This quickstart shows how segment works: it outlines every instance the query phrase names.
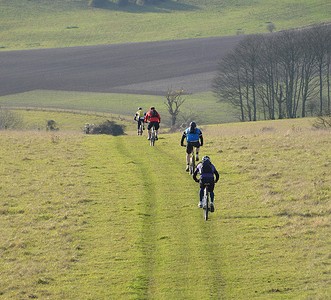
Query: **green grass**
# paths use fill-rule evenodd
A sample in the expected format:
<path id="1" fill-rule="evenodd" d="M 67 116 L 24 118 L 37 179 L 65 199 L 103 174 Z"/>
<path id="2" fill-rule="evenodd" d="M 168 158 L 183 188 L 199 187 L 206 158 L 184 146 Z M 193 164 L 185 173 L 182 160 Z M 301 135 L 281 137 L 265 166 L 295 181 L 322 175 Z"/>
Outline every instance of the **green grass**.
<path id="1" fill-rule="evenodd" d="M 70 92 L 37 90 L 29 92 L 10 95 L 0 97 L 0 106 L 7 107 L 17 107 L 35 109 L 71 110 L 75 112 L 93 112 L 106 115 L 111 113 L 118 118 L 128 118 L 132 120 L 137 108 L 140 106 L 147 110 L 150 106 L 155 106 L 161 115 L 164 126 L 169 127 L 170 121 L 170 116 L 164 103 L 165 97 L 160 96 L 117 94 Z M 216 102 L 215 96 L 210 92 L 182 96 L 186 100 L 181 108 L 181 113 L 178 118 L 180 124 L 183 120 L 184 115 L 198 114 L 195 119 L 200 124 L 211 124 L 236 121 L 235 116 L 230 107 L 225 104 Z M 42 119 L 35 120 L 38 125 L 48 119 L 57 118 L 49 113 L 44 113 Z M 23 117 L 25 116 L 29 122 L 29 112 L 22 112 Z M 73 123 L 70 118 L 64 123 Z M 31 115 L 36 115 L 31 111 Z M 91 123 L 95 122 L 92 119 Z"/>
<path id="2" fill-rule="evenodd" d="M 0 131 L 0 173 L 2 179 L 0 185 L 0 239 L 1 267 L 0 299 L 36 298 L 43 299 L 312 299 L 326 299 L 330 293 L 330 220 L 331 175 L 329 171 L 331 162 L 330 131 L 313 130 L 309 119 L 238 124 L 208 125 L 202 127 L 206 141 L 201 150 L 202 155 L 210 155 L 221 174 L 221 180 L 216 186 L 216 211 L 208 222 L 203 221 L 202 212 L 196 207 L 198 186 L 185 171 L 185 152 L 179 145 L 180 133 L 162 135 L 154 148 L 149 146 L 145 137 L 136 136 L 133 132 L 120 137 L 84 135 L 77 132 L 62 131 L 54 133 Z"/>
<path id="3" fill-rule="evenodd" d="M 88 0 L 70 0 L 66 1 L 36 0 L 31 1 L 11 0 L 0 0 L 0 18 L 1 34 L 0 49 L 7 50 L 78 46 L 177 39 L 217 36 L 235 35 L 239 32 L 247 34 L 266 32 L 267 22 L 273 22 L 277 30 L 281 30 L 308 25 L 321 22 L 328 22 L 331 18 L 331 11 L 330 2 L 326 0 L 310 1 L 306 0 L 294 1 L 286 0 L 278 1 L 276 6 L 274 0 L 254 1 L 221 1 L 217 0 L 201 1 L 196 0 L 174 1 L 167 1 L 156 6 L 133 7 L 122 9 L 110 4 L 107 9 L 94 9 L 87 7 Z M 162 97 L 153 97 L 142 95 L 131 95 L 59 92 L 49 91 L 34 91 L 26 93 L 0 97 L 0 104 L 6 106 L 52 108 L 102 112 L 128 116 L 132 116 L 138 106 L 148 107 L 154 104 L 162 113 L 165 123 L 169 125 L 169 119 L 165 110 Z M 229 106 L 217 103 L 211 92 L 188 96 L 182 111 L 186 115 L 196 111 L 200 111 L 199 123 L 208 124 L 228 122 L 232 122 L 237 120 Z"/>
<path id="4" fill-rule="evenodd" d="M 49 0 L 39 1 L 1 0 L 0 23 L 2 30 L 0 47 L 5 50 L 75 46 L 164 40 L 217 36 L 234 35 L 239 31 L 246 34 L 267 32 L 266 26 L 268 22 L 274 22 L 277 30 L 281 30 L 309 25 L 321 22 L 329 22 L 331 18 L 331 9 L 329 0 L 298 0 L 294 2 L 289 0 L 278 1 L 276 6 L 274 0 L 246 1 L 220 1 L 216 0 L 204 1 L 191 0 L 179 1 L 167 1 L 156 6 L 132 7 L 122 10 L 111 4 L 107 9 L 92 9 L 87 6 L 88 0 L 70 1 L 53 1 Z"/>
<path id="5" fill-rule="evenodd" d="M 330 131 L 313 130 L 309 119 L 201 126 L 206 142 L 200 154 L 210 155 L 222 177 L 216 188 L 216 211 L 208 222 L 203 221 L 202 212 L 196 207 L 198 186 L 184 171 L 185 153 L 179 145 L 180 133 L 168 134 L 163 131 L 155 148 L 149 147 L 145 137 L 135 136 L 132 117 L 137 107 L 154 105 L 166 116 L 162 97 L 110 94 L 34 91 L 26 93 L 0 97 L 1 106 L 42 108 L 46 111 L 20 110 L 27 129 L 42 129 L 38 131 L 0 131 L 0 271 L 0 299 L 254 299 L 327 299 L 331 293 L 330 221 L 331 175 Z M 239 29 L 246 33 L 266 32 L 266 22 L 273 22 L 278 30 L 330 20 L 330 3 L 325 1 L 274 1 L 205 1 L 208 5 L 196 0 L 182 2 L 162 5 L 153 11 L 142 8 L 127 11 L 87 9 L 85 1 L 41 1 L 0 0 L 1 47 L 5 50 L 56 47 L 212 36 L 233 35 Z M 227 108 L 217 104 L 210 93 L 189 95 L 182 110 L 188 114 L 192 107 L 202 113 L 198 124 L 213 124 L 234 120 Z M 125 137 L 81 135 L 82 124 L 98 122 L 108 117 L 127 126 Z M 42 131 L 48 118 L 59 122 L 60 132 L 51 133 Z M 48 110 L 73 110 L 71 113 Z"/>

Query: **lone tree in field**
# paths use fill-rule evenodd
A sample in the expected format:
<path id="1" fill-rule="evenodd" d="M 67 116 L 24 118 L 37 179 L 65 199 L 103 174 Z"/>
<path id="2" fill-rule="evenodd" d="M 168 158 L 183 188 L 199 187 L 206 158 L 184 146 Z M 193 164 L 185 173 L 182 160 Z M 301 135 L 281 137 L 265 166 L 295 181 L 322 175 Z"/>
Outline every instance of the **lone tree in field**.
<path id="1" fill-rule="evenodd" d="M 165 104 L 171 117 L 171 128 L 175 127 L 178 115 L 180 112 L 180 106 L 184 103 L 186 99 L 183 98 L 184 89 L 183 91 L 183 89 L 172 91 L 174 90 L 169 89 L 166 96 Z"/>

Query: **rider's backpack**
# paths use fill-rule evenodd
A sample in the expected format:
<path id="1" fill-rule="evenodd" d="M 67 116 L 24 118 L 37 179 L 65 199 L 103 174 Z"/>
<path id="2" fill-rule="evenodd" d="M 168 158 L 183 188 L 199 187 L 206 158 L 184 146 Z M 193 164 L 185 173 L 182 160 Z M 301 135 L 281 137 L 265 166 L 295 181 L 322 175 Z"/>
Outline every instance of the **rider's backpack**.
<path id="1" fill-rule="evenodd" d="M 153 117 L 157 117 L 158 115 L 157 111 L 155 109 L 151 111 L 151 116 Z"/>
<path id="2" fill-rule="evenodd" d="M 205 173 L 212 174 L 213 174 L 212 166 L 211 162 L 207 160 L 207 161 L 202 162 L 202 164 L 201 173 L 207 174 Z"/>

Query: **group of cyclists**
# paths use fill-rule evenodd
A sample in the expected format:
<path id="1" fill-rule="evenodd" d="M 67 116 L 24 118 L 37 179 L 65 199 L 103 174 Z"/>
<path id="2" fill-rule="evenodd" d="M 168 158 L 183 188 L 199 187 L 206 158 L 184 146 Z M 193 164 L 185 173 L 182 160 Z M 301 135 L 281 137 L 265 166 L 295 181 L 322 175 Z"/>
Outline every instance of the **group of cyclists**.
<path id="1" fill-rule="evenodd" d="M 151 130 L 153 126 L 156 134 L 155 139 L 158 140 L 158 136 L 159 124 L 161 120 L 160 114 L 156 111 L 155 107 L 152 106 L 148 112 L 146 113 L 143 112 L 142 107 L 139 107 L 134 117 L 134 120 L 137 121 L 138 134 L 139 136 L 139 130 L 141 123 L 143 126 L 143 131 L 144 129 L 144 124 L 148 122 L 148 128 L 147 126 L 148 134 L 148 140 L 150 140 L 151 136 Z"/>
<path id="2" fill-rule="evenodd" d="M 210 207 L 212 213 L 215 209 L 214 200 L 215 197 L 214 192 L 214 185 L 219 181 L 219 174 L 215 166 L 212 164 L 209 156 L 204 156 L 201 162 L 198 163 L 192 177 L 195 181 L 200 183 L 199 200 L 198 207 L 202 209 L 202 202 L 204 193 L 204 189 L 207 184 L 209 185 L 210 199 L 211 200 Z M 199 161 L 199 151 L 204 142 L 202 131 L 197 126 L 195 122 L 191 122 L 188 128 L 185 129 L 181 138 L 180 145 L 184 147 L 184 142 L 186 139 L 186 167 L 185 171 L 188 172 L 191 155 L 195 151 L 196 156 L 196 161 Z M 147 129 L 148 131 L 148 141 L 151 137 L 151 128 L 154 126 L 156 133 L 156 139 L 158 139 L 158 132 L 161 119 L 160 114 L 156 110 L 153 105 L 145 114 L 141 106 L 139 107 L 133 119 L 138 122 L 138 135 L 140 126 L 142 124 L 144 129 L 144 124 L 148 123 Z"/>

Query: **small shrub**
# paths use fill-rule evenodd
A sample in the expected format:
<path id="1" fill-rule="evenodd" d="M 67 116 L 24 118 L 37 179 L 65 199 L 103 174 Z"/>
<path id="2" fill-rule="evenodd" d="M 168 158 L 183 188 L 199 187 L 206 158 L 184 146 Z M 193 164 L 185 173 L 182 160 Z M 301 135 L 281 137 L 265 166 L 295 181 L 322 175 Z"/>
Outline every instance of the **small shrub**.
<path id="1" fill-rule="evenodd" d="M 271 33 L 275 31 L 276 27 L 274 24 L 275 23 L 269 22 L 268 22 L 267 26 L 267 30 Z"/>
<path id="2" fill-rule="evenodd" d="M 107 120 L 101 124 L 97 125 L 99 124 L 93 125 L 93 127 L 89 129 L 89 134 L 106 134 L 115 136 L 124 135 L 124 127 L 123 125 L 119 125 L 112 121 Z"/>
<path id="3" fill-rule="evenodd" d="M 53 120 L 48 120 L 46 126 L 46 131 L 58 131 L 59 129 L 56 122 Z"/>
<path id="4" fill-rule="evenodd" d="M 7 109 L 0 108 L 0 130 L 3 129 L 13 129 L 22 128 L 23 124 L 23 123 L 22 119 L 20 115 Z"/>

